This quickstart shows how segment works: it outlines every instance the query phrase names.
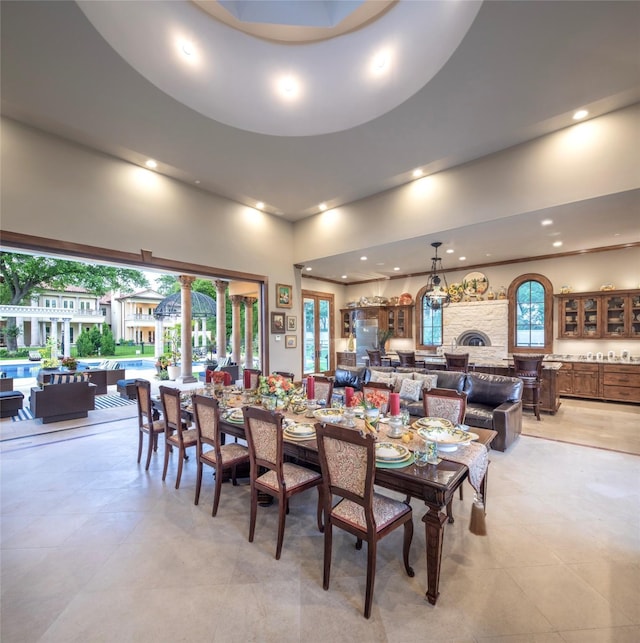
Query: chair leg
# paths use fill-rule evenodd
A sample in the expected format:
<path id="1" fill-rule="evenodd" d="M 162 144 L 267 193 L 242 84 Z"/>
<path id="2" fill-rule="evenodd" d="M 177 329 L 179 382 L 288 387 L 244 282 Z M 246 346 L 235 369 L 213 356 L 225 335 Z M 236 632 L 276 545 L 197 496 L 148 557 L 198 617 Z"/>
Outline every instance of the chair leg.
<path id="1" fill-rule="evenodd" d="M 375 541 L 367 543 L 367 568 L 366 587 L 364 613 L 365 618 L 370 618 L 373 594 L 376 568 L 377 543 Z"/>
<path id="2" fill-rule="evenodd" d="M 277 500 L 279 500 L 279 507 L 278 530 L 277 545 L 275 558 L 278 560 L 280 559 L 283 542 L 284 532 L 285 527 L 286 515 L 288 512 L 288 498 L 281 497 Z"/>
<path id="3" fill-rule="evenodd" d="M 172 451 L 171 446 L 168 442 L 165 441 L 165 448 L 164 465 L 163 470 L 162 481 L 165 481 L 167 471 L 168 467 L 169 456 L 171 452 Z"/>
<path id="4" fill-rule="evenodd" d="M 212 517 L 215 517 L 217 513 L 221 490 L 223 478 L 223 469 L 216 467 L 215 472 L 214 495 L 212 510 Z"/>
<path id="5" fill-rule="evenodd" d="M 178 469 L 176 478 L 175 489 L 179 489 L 182 472 L 184 457 L 184 452 L 181 448 L 179 451 L 178 464 Z"/>
<path id="6" fill-rule="evenodd" d="M 318 528 L 321 534 L 324 530 L 323 517 L 323 509 L 324 499 L 322 485 L 318 485 L 318 499 L 317 514 L 317 518 Z"/>
<path id="7" fill-rule="evenodd" d="M 257 491 L 252 482 L 251 487 L 251 492 L 250 515 L 250 519 L 249 542 L 253 542 L 254 537 L 255 527 L 257 508 Z"/>
<path id="8" fill-rule="evenodd" d="M 140 463 L 141 459 L 142 450 L 143 444 L 143 432 L 140 428 L 139 431 L 139 438 L 138 451 L 138 455 L 137 462 Z"/>
<path id="9" fill-rule="evenodd" d="M 324 543 L 324 563 L 323 586 L 323 590 L 328 590 L 330 581 L 330 575 L 332 551 L 332 525 L 327 516 L 324 533 L 325 534 Z"/>
<path id="10" fill-rule="evenodd" d="M 153 452 L 154 436 L 157 435 L 152 432 L 150 432 L 149 436 L 149 440 L 147 456 L 145 467 L 145 471 L 148 471 L 150 464 L 152 453 Z"/>
<path id="11" fill-rule="evenodd" d="M 201 488 L 202 479 L 203 473 L 203 464 L 198 457 L 197 470 L 197 475 L 195 492 L 194 505 L 198 505 Z"/>
<path id="12" fill-rule="evenodd" d="M 414 577 L 415 573 L 409 562 L 409 556 L 414 530 L 412 517 L 405 522 L 404 529 L 403 552 L 403 560 L 408 577 Z"/>
<path id="13" fill-rule="evenodd" d="M 361 538 L 357 538 L 355 548 L 357 550 L 361 550 L 362 548 L 362 544 L 363 542 Z"/>

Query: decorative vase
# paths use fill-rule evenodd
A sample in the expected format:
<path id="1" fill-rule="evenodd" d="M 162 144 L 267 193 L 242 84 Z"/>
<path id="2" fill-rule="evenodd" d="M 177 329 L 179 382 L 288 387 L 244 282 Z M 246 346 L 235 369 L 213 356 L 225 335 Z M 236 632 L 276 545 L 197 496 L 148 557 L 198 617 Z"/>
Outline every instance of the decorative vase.
<path id="1" fill-rule="evenodd" d="M 262 405 L 264 409 L 272 411 L 276 409 L 276 397 L 269 395 L 264 395 L 261 399 Z"/>
<path id="2" fill-rule="evenodd" d="M 377 428 L 378 423 L 380 415 L 380 408 L 372 408 L 370 409 L 366 409 L 364 412 L 365 419 L 367 419 L 371 425 Z"/>
<path id="3" fill-rule="evenodd" d="M 167 367 L 168 377 L 169 375 L 169 380 L 175 380 L 180 376 L 181 370 L 180 366 L 172 365 L 171 365 Z"/>

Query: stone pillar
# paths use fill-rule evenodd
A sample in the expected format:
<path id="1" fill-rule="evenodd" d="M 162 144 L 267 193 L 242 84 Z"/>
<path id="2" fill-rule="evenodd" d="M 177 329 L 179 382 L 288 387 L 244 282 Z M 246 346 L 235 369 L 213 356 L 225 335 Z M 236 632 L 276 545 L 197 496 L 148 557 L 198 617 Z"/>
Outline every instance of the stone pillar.
<path id="1" fill-rule="evenodd" d="M 244 296 L 238 295 L 231 295 L 232 311 L 232 361 L 237 364 L 241 364 L 241 321 L 240 306 L 244 301 Z"/>
<path id="2" fill-rule="evenodd" d="M 226 291 L 229 282 L 222 280 L 216 280 L 214 283 L 217 292 L 216 301 L 216 350 L 218 359 L 226 356 Z"/>
<path id="3" fill-rule="evenodd" d="M 71 357 L 70 327 L 71 318 L 63 318 L 63 340 L 62 353 L 64 357 Z"/>
<path id="4" fill-rule="evenodd" d="M 163 321 L 160 317 L 155 320 L 155 355 L 156 359 L 162 355 L 164 351 L 164 334 Z"/>
<path id="5" fill-rule="evenodd" d="M 191 286 L 196 277 L 184 275 L 180 275 L 179 279 L 181 286 L 181 322 L 182 326 L 181 341 L 181 379 L 183 383 L 189 383 L 197 381 L 192 372 L 192 361 L 193 363 L 192 350 L 191 313 L 192 309 L 191 294 Z"/>
<path id="6" fill-rule="evenodd" d="M 258 299 L 254 297 L 244 297 L 245 313 L 245 361 L 244 368 L 253 368 L 253 340 L 252 336 L 253 330 L 253 305 Z"/>
<path id="7" fill-rule="evenodd" d="M 31 317 L 31 325 L 30 323 L 31 328 L 30 345 L 33 346 L 39 346 L 41 342 L 40 337 L 40 319 L 37 317 Z"/>
<path id="8" fill-rule="evenodd" d="M 200 340 L 199 345 L 206 349 L 208 344 L 207 333 L 207 321 L 206 317 L 200 320 Z"/>

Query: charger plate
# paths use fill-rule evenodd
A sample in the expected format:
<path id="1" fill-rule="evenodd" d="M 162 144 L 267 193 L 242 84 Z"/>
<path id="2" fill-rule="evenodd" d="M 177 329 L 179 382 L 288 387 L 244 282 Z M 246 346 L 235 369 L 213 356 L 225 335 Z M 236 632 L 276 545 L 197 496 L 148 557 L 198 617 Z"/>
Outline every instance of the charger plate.
<path id="1" fill-rule="evenodd" d="M 413 453 L 410 453 L 409 459 L 401 462 L 383 462 L 376 459 L 376 467 L 379 468 L 389 469 L 402 468 L 409 466 L 414 463 L 415 458 Z"/>

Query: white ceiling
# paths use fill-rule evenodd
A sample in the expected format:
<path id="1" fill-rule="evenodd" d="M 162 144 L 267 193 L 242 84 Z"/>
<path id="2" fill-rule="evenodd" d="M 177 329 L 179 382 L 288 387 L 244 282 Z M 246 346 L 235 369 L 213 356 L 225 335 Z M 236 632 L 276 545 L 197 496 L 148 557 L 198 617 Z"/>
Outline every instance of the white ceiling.
<path id="1" fill-rule="evenodd" d="M 247 52 L 260 50 L 258 70 L 276 66 L 285 50 L 293 65 L 318 43 L 288 44 L 265 42 L 216 22 L 191 2 L 90 2 L 79 5 L 74 2 L 1 2 L 2 114 L 140 165 L 149 157 L 156 159 L 161 173 L 251 206 L 264 201 L 267 211 L 293 221 L 315 214 L 321 201 L 333 208 L 407 182 L 416 166 L 430 173 L 466 162 L 570 125 L 574 110 L 585 106 L 593 117 L 640 101 L 640 3 L 634 2 L 483 2 L 465 35 L 464 23 L 451 31 L 461 42 L 449 58 L 444 52 L 435 68 L 426 69 L 427 49 L 409 48 L 397 73 L 410 83 L 392 82 L 369 112 L 351 113 L 340 88 L 325 94 L 341 106 L 333 115 L 347 114 L 354 126 L 318 125 L 320 131 L 341 130 L 304 136 L 295 128 L 284 136 L 255 133 L 250 122 L 238 119 L 248 102 L 259 113 L 271 110 L 264 95 L 256 101 L 255 78 L 246 76 Z M 640 189 L 584 203 L 447 232 L 440 240 L 461 250 L 482 240 L 483 261 L 500 261 L 506 248 L 518 247 L 520 256 L 548 255 L 549 241 L 540 231 L 539 220 L 542 215 L 562 221 L 579 249 L 639 240 Z M 323 74 L 336 75 L 334 52 L 369 52 L 388 23 L 399 38 L 430 40 L 425 8 L 479 4 L 400 1 L 366 27 L 320 42 L 317 50 L 326 63 Z M 339 279 L 343 273 L 369 278 L 390 273 L 397 264 L 405 274 L 424 270 L 431 253 L 425 238 L 376 248 L 382 265 L 363 274 L 358 257 L 343 256 L 313 261 L 313 275 Z M 214 31 L 228 92 L 209 74 L 205 81 L 181 70 L 165 34 L 175 33 L 182 15 L 195 43 L 197 25 Z M 87 18 L 86 11 L 114 43 L 116 52 Z M 603 227 L 620 235 L 603 244 Z M 411 21 L 396 20 L 411 8 L 415 11 Z M 305 77 L 307 86 L 320 81 L 322 74 Z M 212 108 L 206 98 L 227 96 Z M 405 75 L 416 62 L 425 69 Z M 213 108 L 220 110 L 216 119 L 208 115 Z M 309 122 L 322 122 L 322 113 Z"/>

